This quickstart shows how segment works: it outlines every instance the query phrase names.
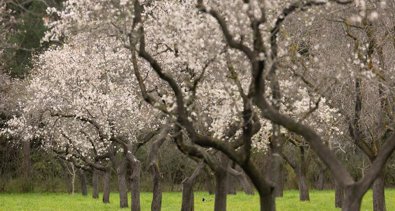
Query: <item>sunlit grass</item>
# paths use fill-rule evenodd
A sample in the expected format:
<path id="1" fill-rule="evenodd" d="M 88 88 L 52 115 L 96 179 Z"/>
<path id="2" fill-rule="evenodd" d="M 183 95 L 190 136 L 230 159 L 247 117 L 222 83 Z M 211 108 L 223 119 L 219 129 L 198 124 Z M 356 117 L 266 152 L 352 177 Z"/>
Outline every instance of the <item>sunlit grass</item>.
<path id="1" fill-rule="evenodd" d="M 119 209 L 119 197 L 117 193 L 111 193 L 111 204 L 103 204 L 100 199 L 92 199 L 90 196 L 84 197 L 79 194 L 72 195 L 57 193 L 28 193 L 26 194 L 0 194 L 0 211 L 98 211 L 121 211 L 130 210 L 130 208 L 124 209 Z M 312 201 L 308 202 L 299 202 L 298 191 L 286 191 L 283 198 L 278 198 L 276 202 L 278 211 L 336 211 L 340 209 L 334 208 L 334 195 L 333 191 L 312 191 L 310 195 Z M 259 209 L 258 199 L 258 195 L 250 196 L 243 193 L 239 193 L 236 195 L 229 195 L 227 205 L 229 211 L 254 211 Z M 181 202 L 181 193 L 177 192 L 163 193 L 162 211 L 175 211 L 180 210 Z M 208 211 L 213 210 L 214 202 L 214 196 L 203 192 L 195 193 L 195 211 Z M 386 189 L 387 210 L 395 210 L 395 189 Z M 142 210 L 146 211 L 150 210 L 150 205 L 152 193 L 142 193 L 141 200 Z M 362 211 L 372 211 L 372 197 L 370 191 L 364 198 Z M 202 198 L 206 198 L 203 203 Z"/>

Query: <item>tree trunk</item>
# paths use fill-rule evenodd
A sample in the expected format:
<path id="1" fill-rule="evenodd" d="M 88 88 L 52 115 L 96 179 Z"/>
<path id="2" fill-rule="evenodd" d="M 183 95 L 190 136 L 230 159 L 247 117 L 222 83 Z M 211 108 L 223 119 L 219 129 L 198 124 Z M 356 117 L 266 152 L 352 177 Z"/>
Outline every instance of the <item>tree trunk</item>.
<path id="1" fill-rule="evenodd" d="M 229 166 L 228 171 L 227 169 L 229 176 L 230 176 L 234 178 L 234 183 L 236 183 L 235 180 L 237 179 L 242 187 L 244 191 L 247 195 L 252 195 L 254 194 L 254 190 L 252 185 L 248 178 L 244 172 L 239 166 L 235 166 L 233 167 Z M 230 192 L 228 189 L 228 193 Z M 234 188 L 234 185 L 233 186 Z"/>
<path id="2" fill-rule="evenodd" d="M 259 195 L 260 199 L 260 211 L 276 211 L 275 200 L 275 198 L 274 193 L 270 194 L 263 194 L 261 191 Z"/>
<path id="3" fill-rule="evenodd" d="M 140 176 L 141 166 L 140 161 L 134 158 L 132 165 L 131 163 L 132 168 L 131 181 L 131 201 L 132 199 L 131 206 L 131 211 L 139 211 L 141 210 L 140 201 Z"/>
<path id="4" fill-rule="evenodd" d="M 155 163 L 150 166 L 150 171 L 152 175 L 153 181 L 153 197 L 151 205 L 151 211 L 159 211 L 161 210 L 162 194 L 161 185 L 160 183 L 161 177 L 158 164 L 156 163 Z"/>
<path id="5" fill-rule="evenodd" d="M 71 185 L 72 189 L 71 190 L 71 194 L 74 194 L 75 192 L 75 181 L 76 173 L 75 169 L 74 164 L 70 162 L 71 170 L 70 168 L 71 174 Z"/>
<path id="6" fill-rule="evenodd" d="M 316 189 L 321 190 L 325 189 L 324 188 L 325 176 L 324 167 L 323 169 L 320 165 L 319 170 L 319 172 L 318 177 L 316 183 Z"/>
<path id="7" fill-rule="evenodd" d="M 22 147 L 23 158 L 22 163 L 22 167 L 21 169 L 23 177 L 23 181 L 22 190 L 23 192 L 27 192 L 31 191 L 33 187 L 31 181 L 31 174 L 32 170 L 31 165 L 31 148 L 30 141 L 24 141 Z"/>
<path id="8" fill-rule="evenodd" d="M 163 127 L 160 132 L 157 136 L 155 141 L 152 144 L 150 150 L 148 159 L 149 161 L 149 169 L 151 173 L 153 181 L 153 197 L 151 205 L 151 211 L 160 211 L 161 209 L 162 200 L 161 179 L 161 175 L 160 173 L 158 157 L 160 148 L 166 139 L 166 137 L 168 133 L 169 128 L 167 127 Z"/>
<path id="9" fill-rule="evenodd" d="M 212 195 L 215 194 L 215 190 L 214 189 L 215 185 L 213 183 L 213 178 L 211 176 L 207 176 L 206 181 L 205 179 L 205 183 L 208 193 L 210 194 L 208 195 Z M 208 172 L 207 174 L 209 174 Z"/>
<path id="10" fill-rule="evenodd" d="M 214 211 L 226 211 L 227 191 L 227 180 L 228 174 L 226 170 L 219 167 L 221 169 L 216 170 L 215 175 L 216 183 L 215 198 Z"/>
<path id="11" fill-rule="evenodd" d="M 275 186 L 274 193 L 275 197 L 283 197 L 284 187 L 284 179 L 283 164 L 283 160 L 280 155 L 276 153 L 276 154 L 272 155 L 274 156 L 273 160 L 274 164 L 273 162 L 274 181 L 276 185 Z"/>
<path id="12" fill-rule="evenodd" d="M 343 189 L 337 181 L 335 181 L 335 207 L 337 208 L 341 208 L 343 203 L 344 193 Z"/>
<path id="13" fill-rule="evenodd" d="M 342 207 L 342 211 L 360 211 L 361 203 L 363 194 L 360 196 L 357 195 L 355 191 L 352 187 L 348 187 L 350 188 L 344 188 L 342 192 L 344 197 L 343 200 Z"/>
<path id="14" fill-rule="evenodd" d="M 109 168 L 105 171 L 103 181 L 103 203 L 110 203 L 110 198 L 109 200 L 110 194 L 110 190 L 111 192 L 110 188 L 111 176 L 111 169 Z"/>
<path id="15" fill-rule="evenodd" d="M 265 169 L 265 174 L 268 180 L 273 182 L 274 186 L 274 193 L 276 197 L 282 197 L 283 195 L 283 187 L 284 185 L 282 173 L 283 163 L 281 156 L 277 153 L 275 153 L 273 149 L 270 149 Z"/>
<path id="16" fill-rule="evenodd" d="M 124 158 L 120 164 L 119 166 L 118 164 L 117 171 L 118 184 L 120 199 L 120 208 L 124 208 L 128 207 L 128 192 L 126 178 L 127 161 Z"/>
<path id="17" fill-rule="evenodd" d="M 94 169 L 92 175 L 92 186 L 93 190 L 92 197 L 96 199 L 100 198 L 99 197 L 99 191 L 98 187 L 99 179 L 99 171 L 96 169 Z"/>
<path id="18" fill-rule="evenodd" d="M 85 173 L 83 169 L 79 169 L 80 184 L 81 186 L 81 192 L 83 196 L 87 196 L 87 181 Z"/>
<path id="19" fill-rule="evenodd" d="M 227 193 L 230 194 L 234 195 L 236 194 L 236 190 L 237 182 L 235 176 L 232 175 L 227 172 L 228 176 L 227 174 L 227 181 L 226 179 L 227 185 Z"/>
<path id="20" fill-rule="evenodd" d="M 298 181 L 299 185 L 299 193 L 300 201 L 308 201 L 310 200 L 309 195 L 309 190 L 306 177 L 307 165 L 305 157 L 305 151 L 303 146 L 301 146 L 299 147 L 300 151 L 300 163 L 299 168 L 297 168 Z"/>
<path id="21" fill-rule="evenodd" d="M 386 211 L 385 194 L 385 190 L 384 175 L 382 171 L 376 179 L 373 184 L 373 211 Z"/>
<path id="22" fill-rule="evenodd" d="M 254 188 L 248 178 L 245 174 L 243 171 L 239 178 L 240 183 L 244 191 L 247 195 L 254 195 Z"/>
<path id="23" fill-rule="evenodd" d="M 305 172 L 303 172 L 302 168 L 299 168 L 298 182 L 299 190 L 299 195 L 300 201 L 308 201 L 310 200 L 309 195 L 309 189 L 307 184 Z"/>
<path id="24" fill-rule="evenodd" d="M 193 186 L 195 183 L 197 177 L 200 173 L 202 170 L 204 166 L 204 163 L 200 163 L 197 167 L 193 173 L 190 177 L 185 179 L 182 183 L 182 204 L 181 211 L 194 211 L 194 197 Z"/>

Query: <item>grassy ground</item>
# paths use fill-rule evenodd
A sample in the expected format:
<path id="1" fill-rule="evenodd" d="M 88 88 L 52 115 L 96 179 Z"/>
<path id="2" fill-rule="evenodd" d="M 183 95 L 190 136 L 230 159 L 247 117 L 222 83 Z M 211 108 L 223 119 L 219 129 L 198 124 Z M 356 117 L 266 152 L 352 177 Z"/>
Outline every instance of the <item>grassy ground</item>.
<path id="1" fill-rule="evenodd" d="M 119 196 L 115 193 L 111 194 L 110 204 L 104 204 L 100 200 L 93 200 L 90 196 L 84 197 L 78 194 L 73 195 L 52 193 L 29 193 L 27 194 L 0 194 L 0 211 L 91 211 L 125 211 L 131 209 L 119 209 Z M 283 198 L 279 198 L 276 202 L 279 211 L 339 211 L 334 208 L 334 193 L 331 191 L 311 191 L 311 202 L 298 202 L 298 191 L 287 191 Z M 228 196 L 228 211 L 253 211 L 258 210 L 258 199 L 257 195 L 253 196 L 248 196 L 242 193 Z M 164 193 L 162 211 L 175 211 L 180 210 L 181 194 L 176 192 Z M 206 211 L 213 210 L 214 197 L 202 192 L 195 193 L 195 211 Z M 387 207 L 387 211 L 395 210 L 395 189 L 390 189 L 386 191 Z M 150 211 L 151 193 L 142 193 L 141 199 L 142 211 Z M 364 199 L 362 211 L 372 211 L 372 204 L 371 193 L 369 192 Z M 202 202 L 203 196 L 207 201 Z"/>

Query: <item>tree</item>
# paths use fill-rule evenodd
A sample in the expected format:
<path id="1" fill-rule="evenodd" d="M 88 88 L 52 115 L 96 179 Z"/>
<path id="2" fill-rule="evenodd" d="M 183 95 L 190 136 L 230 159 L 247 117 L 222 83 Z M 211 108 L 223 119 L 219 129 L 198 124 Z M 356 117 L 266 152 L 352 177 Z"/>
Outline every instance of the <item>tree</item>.
<path id="1" fill-rule="evenodd" d="M 310 18 L 319 18 L 321 10 L 332 11 L 352 2 L 339 0 L 323 1 L 296 1 L 266 2 L 252 1 L 216 2 L 142 1 L 99 2 L 87 1 L 79 5 L 67 0 L 64 11 L 49 10 L 60 19 L 55 21 L 46 36 L 47 40 L 64 40 L 65 44 L 44 53 L 47 59 L 41 59 L 40 70 L 57 69 L 54 83 L 48 86 L 38 76 L 31 84 L 37 84 L 39 94 L 53 94 L 49 87 L 61 87 L 50 102 L 39 96 L 31 100 L 32 105 L 48 105 L 51 114 L 62 113 L 80 120 L 84 119 L 98 125 L 105 140 L 123 145 L 125 155 L 132 165 L 139 166 L 133 153 L 135 135 L 144 127 L 159 128 L 158 122 L 164 122 L 171 126 L 170 133 L 181 151 L 189 156 L 203 160 L 219 175 L 227 171 L 226 162 L 221 163 L 213 154 L 223 155 L 238 165 L 249 177 L 260 195 L 261 210 L 275 210 L 274 188 L 276 184 L 259 171 L 252 157 L 254 151 L 270 148 L 271 159 L 281 152 L 280 138 L 282 133 L 303 138 L 328 168 L 336 180 L 345 190 L 343 211 L 359 210 L 362 197 L 379 173 L 395 147 L 395 136 L 390 135 L 363 178 L 356 182 L 331 150 L 330 140 L 337 137 L 338 128 L 330 126 L 335 121 L 337 111 L 330 108 L 331 103 L 324 100 L 317 89 L 307 89 L 303 81 L 282 70 L 283 58 L 292 62 L 295 58 L 312 56 L 315 52 L 302 43 L 293 51 L 288 44 L 290 39 L 283 39 L 283 29 L 291 17 L 300 17 L 306 14 Z M 84 85 L 83 88 L 70 86 L 67 79 L 83 72 L 87 78 L 74 84 Z M 366 1 L 358 1 L 355 10 L 359 10 L 361 18 L 367 18 Z M 226 199 L 218 197 L 217 210 L 226 210 Z M 217 182 L 217 197 L 227 188 Z M 280 169 L 278 160 L 270 159 L 275 169 Z M 132 112 L 126 109 L 126 118 L 121 112 L 126 108 L 134 108 Z M 317 65 L 316 72 L 322 72 L 326 69 Z M 323 62 L 318 59 L 314 64 L 331 65 Z M 64 65 L 59 65 L 59 58 L 64 59 Z M 295 63 L 296 69 L 303 64 Z M 140 93 L 146 103 L 142 103 Z M 52 82 L 51 77 L 44 80 Z M 130 77 L 131 71 L 135 77 Z"/>

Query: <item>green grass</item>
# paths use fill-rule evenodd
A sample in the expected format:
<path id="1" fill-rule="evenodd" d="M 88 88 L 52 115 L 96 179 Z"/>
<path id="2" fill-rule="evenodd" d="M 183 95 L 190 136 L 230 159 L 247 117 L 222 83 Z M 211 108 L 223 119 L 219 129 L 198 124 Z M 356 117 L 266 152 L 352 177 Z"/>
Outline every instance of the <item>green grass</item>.
<path id="1" fill-rule="evenodd" d="M 91 211 L 123 211 L 130 210 L 130 208 L 124 209 L 119 209 L 119 198 L 117 193 L 111 193 L 111 204 L 103 204 L 100 199 L 94 200 L 90 196 L 84 197 L 79 194 L 72 195 L 57 193 L 38 193 L 16 194 L 6 194 L 2 193 L 0 196 L 0 211 Z M 282 211 L 339 211 L 334 208 L 334 195 L 333 191 L 314 191 L 310 192 L 311 202 L 300 202 L 298 199 L 298 191 L 286 191 L 283 198 L 277 199 L 277 210 Z M 249 196 L 239 192 L 237 195 L 229 195 L 228 200 L 228 211 L 254 211 L 259 209 L 258 195 Z M 175 211 L 180 210 L 181 202 L 181 193 L 175 192 L 164 193 L 162 207 L 162 211 Z M 213 210 L 214 200 L 214 196 L 208 194 L 203 192 L 199 192 L 195 194 L 195 211 L 206 211 Z M 388 189 L 386 191 L 387 211 L 395 210 L 395 189 Z M 150 210 L 150 204 L 152 195 L 149 193 L 142 193 L 141 198 L 142 211 L 146 211 Z M 362 211 L 372 211 L 372 206 L 371 191 L 365 195 L 363 203 Z M 203 197 L 208 201 L 202 202 Z"/>

